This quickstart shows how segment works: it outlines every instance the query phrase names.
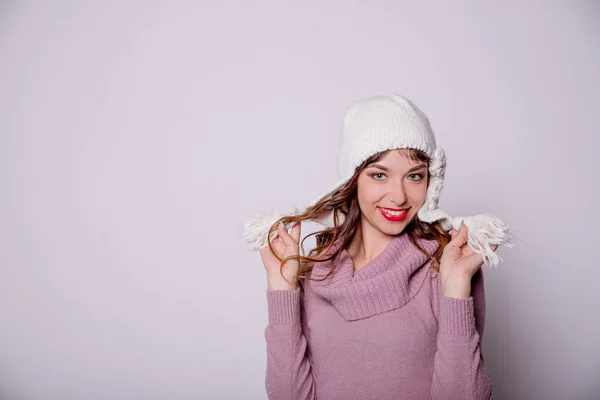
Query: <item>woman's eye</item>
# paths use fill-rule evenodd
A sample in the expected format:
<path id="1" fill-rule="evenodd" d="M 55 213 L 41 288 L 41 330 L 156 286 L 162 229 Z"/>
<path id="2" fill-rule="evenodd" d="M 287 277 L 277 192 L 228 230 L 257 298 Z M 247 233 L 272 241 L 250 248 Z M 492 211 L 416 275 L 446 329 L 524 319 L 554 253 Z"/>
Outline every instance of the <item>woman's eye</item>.
<path id="1" fill-rule="evenodd" d="M 375 173 L 377 174 L 373 174 L 372 177 L 376 179 L 374 180 L 381 180 L 384 178 L 380 179 L 376 178 L 378 176 L 385 176 L 385 174 L 381 173 Z"/>
<path id="2" fill-rule="evenodd" d="M 411 177 L 416 177 L 415 179 L 411 178 L 411 180 L 421 180 L 423 179 L 423 175 L 421 174 L 413 174 L 409 175 L 409 179 Z"/>

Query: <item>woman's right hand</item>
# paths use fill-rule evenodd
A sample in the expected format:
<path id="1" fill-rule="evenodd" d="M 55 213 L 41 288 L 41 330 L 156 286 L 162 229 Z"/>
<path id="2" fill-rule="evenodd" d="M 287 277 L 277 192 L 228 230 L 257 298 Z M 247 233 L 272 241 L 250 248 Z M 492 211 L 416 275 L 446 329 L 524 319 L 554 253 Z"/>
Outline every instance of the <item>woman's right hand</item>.
<path id="1" fill-rule="evenodd" d="M 284 264 L 282 274 L 280 270 L 281 263 L 271 251 L 268 244 L 260 249 L 261 258 L 267 273 L 268 285 L 269 290 L 296 290 L 296 278 L 299 268 L 299 261 L 295 259 L 291 259 Z M 299 254 L 300 222 L 295 222 L 291 229 L 291 235 L 280 224 L 277 229 L 278 236 L 271 241 L 273 249 L 280 258 L 285 259 L 286 257 Z"/>

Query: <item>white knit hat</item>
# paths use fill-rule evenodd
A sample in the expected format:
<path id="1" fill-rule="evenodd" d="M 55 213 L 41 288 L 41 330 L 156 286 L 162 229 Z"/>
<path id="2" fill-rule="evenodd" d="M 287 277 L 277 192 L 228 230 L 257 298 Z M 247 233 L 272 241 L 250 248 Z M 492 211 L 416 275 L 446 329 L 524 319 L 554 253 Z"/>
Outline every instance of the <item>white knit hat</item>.
<path id="1" fill-rule="evenodd" d="M 397 94 L 386 96 L 376 96 L 359 101 L 346 110 L 338 159 L 338 169 L 340 180 L 315 198 L 308 206 L 312 206 L 344 185 L 352 178 L 357 167 L 374 154 L 384 151 L 399 148 L 409 148 L 423 151 L 430 157 L 429 170 L 430 179 L 426 200 L 418 212 L 418 219 L 429 224 L 438 220 L 446 230 L 454 229 L 458 230 L 460 223 L 464 222 L 469 232 L 468 244 L 473 251 L 482 255 L 486 265 L 496 266 L 501 259 L 491 248 L 491 244 L 513 246 L 514 230 L 496 217 L 486 214 L 467 217 L 451 217 L 437 206 L 443 185 L 446 162 L 444 150 L 436 145 L 435 137 L 428 118 L 418 107 L 409 100 Z M 242 234 L 249 246 L 250 250 L 258 250 L 267 243 L 267 236 L 270 226 L 283 216 L 276 211 L 269 214 L 260 213 L 246 220 L 242 228 Z M 315 221 L 327 227 L 333 227 L 333 212 L 327 218 Z M 344 214 L 338 213 L 338 224 L 344 221 Z M 270 239 L 277 236 L 276 230 Z"/>

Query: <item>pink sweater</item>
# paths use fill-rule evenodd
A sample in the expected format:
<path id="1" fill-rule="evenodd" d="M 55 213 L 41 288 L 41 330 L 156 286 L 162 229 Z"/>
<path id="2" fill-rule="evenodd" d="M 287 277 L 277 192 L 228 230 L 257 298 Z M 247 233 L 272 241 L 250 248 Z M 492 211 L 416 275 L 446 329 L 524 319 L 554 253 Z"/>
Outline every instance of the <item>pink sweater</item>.
<path id="1" fill-rule="evenodd" d="M 471 297 L 466 300 L 441 296 L 439 278 L 430 278 L 431 262 L 410 241 L 405 233 L 393 238 L 383 252 L 358 271 L 354 271 L 352 260 L 345 248 L 333 275 L 320 282 L 304 280 L 296 291 L 267 290 L 269 322 L 265 332 L 267 347 L 266 387 L 269 399 L 295 400 L 299 399 L 342 400 L 376 399 L 428 399 L 479 400 L 492 398 L 491 382 L 481 351 L 481 338 L 483 334 L 485 318 L 484 284 L 481 269 L 473 276 Z M 322 277 L 329 271 L 332 261 L 316 263 L 311 276 L 315 278 Z M 436 241 L 421 241 L 429 252 L 435 251 L 439 245 Z"/>

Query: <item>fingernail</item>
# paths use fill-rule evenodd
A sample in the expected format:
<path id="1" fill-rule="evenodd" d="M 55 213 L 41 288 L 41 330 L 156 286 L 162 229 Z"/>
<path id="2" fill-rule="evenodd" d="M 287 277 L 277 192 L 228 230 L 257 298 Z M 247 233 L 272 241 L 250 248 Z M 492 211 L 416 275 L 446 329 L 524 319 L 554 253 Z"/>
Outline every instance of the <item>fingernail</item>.
<path id="1" fill-rule="evenodd" d="M 280 221 L 280 224 L 281 228 L 285 229 L 285 225 L 284 225 L 283 221 Z"/>
<path id="2" fill-rule="evenodd" d="M 461 229 L 463 224 L 464 220 L 461 220 L 461 222 L 458 229 L 459 231 Z"/>

